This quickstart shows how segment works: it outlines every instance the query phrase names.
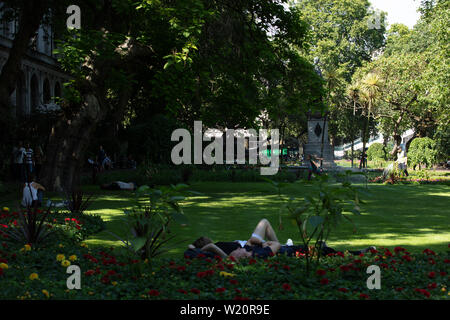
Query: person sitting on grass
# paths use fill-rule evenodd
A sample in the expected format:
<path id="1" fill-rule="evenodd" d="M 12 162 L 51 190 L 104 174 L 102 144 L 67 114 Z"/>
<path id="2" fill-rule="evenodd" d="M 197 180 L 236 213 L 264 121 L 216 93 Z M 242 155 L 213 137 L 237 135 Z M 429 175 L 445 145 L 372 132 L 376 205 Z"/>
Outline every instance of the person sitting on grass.
<path id="1" fill-rule="evenodd" d="M 38 207 L 42 205 L 43 195 L 44 190 L 45 192 L 45 188 L 40 184 L 36 182 L 35 183 L 36 177 L 35 173 L 31 173 L 28 180 L 29 181 L 24 184 L 23 192 L 23 196 L 21 205 L 24 207 Z"/>
<path id="2" fill-rule="evenodd" d="M 317 158 L 310 154 L 307 154 L 306 157 L 308 168 L 308 180 L 312 180 L 311 179 L 312 174 L 317 175 L 321 175 L 322 171 L 322 168 L 317 166 L 315 162 L 315 161 L 319 160 L 323 160 L 323 158 Z"/>
<path id="3" fill-rule="evenodd" d="M 210 252 L 218 255 L 223 258 L 231 256 L 237 259 L 253 257 L 258 256 L 256 257 L 264 258 L 271 256 L 277 253 L 281 247 L 281 245 L 276 236 L 275 232 L 267 219 L 262 219 L 257 225 L 248 241 L 221 242 L 213 243 L 212 240 L 206 237 L 201 237 L 192 244 L 187 247 L 190 249 L 200 249 L 201 251 Z"/>

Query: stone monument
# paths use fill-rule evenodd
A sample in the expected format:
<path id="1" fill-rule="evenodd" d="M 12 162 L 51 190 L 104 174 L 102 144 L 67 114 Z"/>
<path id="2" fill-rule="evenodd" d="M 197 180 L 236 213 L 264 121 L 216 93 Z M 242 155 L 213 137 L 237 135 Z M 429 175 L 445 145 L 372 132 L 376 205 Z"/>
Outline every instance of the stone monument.
<path id="1" fill-rule="evenodd" d="M 304 160 L 306 166 L 306 159 L 308 154 L 312 155 L 317 158 L 323 158 L 322 165 L 323 168 L 328 169 L 336 167 L 336 165 L 334 162 L 334 147 L 330 144 L 328 134 L 328 127 L 327 114 L 323 116 L 319 114 L 314 114 L 308 113 L 308 140 L 307 144 L 303 146 Z M 315 162 L 320 164 L 320 160 Z"/>

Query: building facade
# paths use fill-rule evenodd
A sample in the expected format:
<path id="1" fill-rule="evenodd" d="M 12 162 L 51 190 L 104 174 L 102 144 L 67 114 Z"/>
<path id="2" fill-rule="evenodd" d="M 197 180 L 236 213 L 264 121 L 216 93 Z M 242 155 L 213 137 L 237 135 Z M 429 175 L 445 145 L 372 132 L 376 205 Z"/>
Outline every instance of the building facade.
<path id="1" fill-rule="evenodd" d="M 39 29 L 31 41 L 30 46 L 22 60 L 20 76 L 16 84 L 16 88 L 11 97 L 11 104 L 15 107 L 11 110 L 16 117 L 26 117 L 32 114 L 58 108 L 55 97 L 62 97 L 62 85 L 71 78 L 59 68 L 56 57 L 53 53 L 54 45 L 52 27 L 47 25 L 41 25 Z M 16 32 L 18 29 L 18 24 L 14 21 L 8 22 L 2 21 L 0 24 L 0 68 L 2 68 L 8 58 L 10 49 Z"/>

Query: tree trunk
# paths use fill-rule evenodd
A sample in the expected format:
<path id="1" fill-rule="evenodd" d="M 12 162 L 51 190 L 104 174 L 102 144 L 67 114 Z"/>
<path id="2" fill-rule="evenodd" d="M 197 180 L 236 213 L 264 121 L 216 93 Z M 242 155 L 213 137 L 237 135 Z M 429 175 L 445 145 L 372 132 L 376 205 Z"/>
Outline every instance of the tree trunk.
<path id="1" fill-rule="evenodd" d="M 360 162 L 359 168 L 362 169 L 364 166 L 364 159 L 366 152 L 365 153 L 366 145 L 366 140 L 368 140 L 367 136 L 368 136 L 369 118 L 368 118 L 365 125 L 363 132 L 363 145 Z"/>
<path id="2" fill-rule="evenodd" d="M 354 164 L 354 141 L 352 138 L 351 149 L 351 168 L 353 168 Z"/>
<path id="3" fill-rule="evenodd" d="M 80 112 L 71 119 L 64 119 L 60 121 L 52 128 L 46 152 L 47 156 L 47 160 L 42 169 L 42 182 L 48 190 L 60 191 L 64 190 L 70 192 L 79 186 L 81 171 L 83 167 L 85 159 L 85 153 L 89 145 L 90 139 L 98 123 L 103 119 L 106 114 L 105 108 L 101 108 L 99 101 L 93 94 L 86 94 L 84 97 L 84 105 Z"/>
<path id="4" fill-rule="evenodd" d="M 46 10 L 45 1 L 37 1 L 35 0 L 25 4 L 19 16 L 19 28 L 16 34 L 9 52 L 8 58 L 1 71 L 0 78 L 0 111 L 2 115 L 9 114 L 10 103 L 9 99 L 10 95 L 14 92 L 21 67 L 21 61 L 28 48 L 31 37 L 33 36 L 38 29 L 41 21 Z"/>

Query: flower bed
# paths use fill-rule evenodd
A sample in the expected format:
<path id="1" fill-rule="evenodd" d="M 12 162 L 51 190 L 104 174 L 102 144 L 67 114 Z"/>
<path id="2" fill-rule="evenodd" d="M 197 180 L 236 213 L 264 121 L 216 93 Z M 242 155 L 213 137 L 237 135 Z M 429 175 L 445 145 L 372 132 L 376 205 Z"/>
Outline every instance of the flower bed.
<path id="1" fill-rule="evenodd" d="M 2 242 L 0 253 L 0 281 L 2 285 L 0 292 L 0 299 L 237 299 L 432 299 L 448 299 L 449 254 L 439 254 L 427 249 L 421 254 L 410 254 L 401 248 L 396 248 L 392 251 L 384 249 L 359 256 L 355 256 L 344 253 L 324 258 L 319 268 L 308 277 L 305 273 L 304 257 L 295 257 L 277 256 L 264 260 L 249 259 L 238 262 L 230 260 L 200 258 L 191 260 L 182 258 L 171 260 L 162 259 L 152 263 L 131 258 L 119 250 L 105 249 L 90 249 L 85 245 L 69 246 L 61 244 L 41 248 L 9 246 L 6 242 Z M 73 264 L 81 267 L 81 290 L 68 290 L 66 284 L 67 278 L 66 267 Z M 366 270 L 369 265 L 378 265 L 381 269 L 381 290 L 369 290 L 366 285 L 367 277 Z"/>
<path id="2" fill-rule="evenodd" d="M 238 261 L 229 258 L 224 260 L 219 257 L 211 258 L 202 257 L 191 259 L 181 257 L 176 259 L 140 260 L 123 249 L 103 248 L 91 248 L 80 242 L 91 231 L 100 230 L 103 224 L 97 219 L 83 215 L 73 218 L 61 213 L 50 213 L 48 226 L 60 230 L 53 237 L 38 245 L 23 244 L 8 238 L 4 230 L 8 228 L 14 228 L 18 214 L 5 209 L 0 214 L 0 299 L 231 299 L 242 300 L 251 299 L 449 299 L 448 289 L 450 253 L 436 253 L 428 249 L 419 254 L 411 254 L 402 248 L 374 250 L 364 255 L 354 256 L 348 253 L 340 253 L 322 258 L 319 268 L 306 275 L 305 258 L 299 253 L 294 257 L 279 255 L 266 259 L 249 259 Z M 367 268 L 372 264 L 381 268 L 381 290 L 371 290 L 367 289 Z M 80 266 L 81 289 L 67 289 L 67 268 L 72 265 Z"/>

